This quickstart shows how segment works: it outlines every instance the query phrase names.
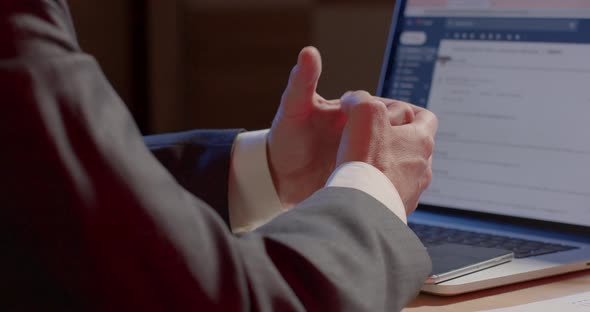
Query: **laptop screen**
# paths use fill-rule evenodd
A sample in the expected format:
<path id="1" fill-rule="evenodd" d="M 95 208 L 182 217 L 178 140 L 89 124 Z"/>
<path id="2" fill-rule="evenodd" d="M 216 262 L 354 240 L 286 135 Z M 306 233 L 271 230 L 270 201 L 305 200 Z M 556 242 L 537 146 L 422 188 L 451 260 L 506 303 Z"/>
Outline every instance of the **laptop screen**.
<path id="1" fill-rule="evenodd" d="M 579 225 L 590 226 L 590 0 L 411 0 L 398 4 L 399 11 L 390 39 L 389 56 L 385 63 L 379 91 L 380 95 L 410 102 L 428 108 L 438 115 L 440 123 L 433 163 L 434 179 L 420 201 L 424 204 Z"/>

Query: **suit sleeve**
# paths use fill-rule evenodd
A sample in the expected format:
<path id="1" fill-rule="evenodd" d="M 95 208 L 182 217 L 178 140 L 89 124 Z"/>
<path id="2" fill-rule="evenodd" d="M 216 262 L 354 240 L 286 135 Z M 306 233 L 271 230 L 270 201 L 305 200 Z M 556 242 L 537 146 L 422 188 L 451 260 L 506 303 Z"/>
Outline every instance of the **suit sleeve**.
<path id="1" fill-rule="evenodd" d="M 158 160 L 174 177 L 178 183 L 195 196 L 201 199 L 216 210 L 223 220 L 229 227 L 228 193 L 229 170 L 233 144 L 240 130 L 197 130 L 175 133 L 154 135 L 144 137 L 147 146 Z"/>
<path id="2" fill-rule="evenodd" d="M 401 309 L 416 293 L 431 268 L 424 248 L 410 230 L 380 203 L 363 192 L 344 188 L 328 188 L 319 191 L 303 203 L 253 233 L 237 238 L 230 233 L 220 216 L 204 202 L 182 187 L 149 151 L 125 107 L 109 85 L 94 59 L 80 51 L 76 45 L 64 1 L 9 0 L 0 2 L 0 26 L 3 43 L 0 47 L 0 85 L 5 112 L 0 117 L 4 130 L 0 134 L 4 147 L 1 155 L 3 200 L 2 221 L 9 238 L 0 268 L 3 279 L 3 310 L 84 311 L 88 310 L 155 311 L 388 311 Z"/>

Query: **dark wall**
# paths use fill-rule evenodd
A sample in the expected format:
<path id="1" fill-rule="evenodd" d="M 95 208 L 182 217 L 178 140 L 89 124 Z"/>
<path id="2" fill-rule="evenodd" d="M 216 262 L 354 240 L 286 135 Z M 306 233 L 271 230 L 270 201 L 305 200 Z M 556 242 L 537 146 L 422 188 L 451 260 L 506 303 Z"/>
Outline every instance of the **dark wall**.
<path id="1" fill-rule="evenodd" d="M 228 127 L 261 128 L 269 127 L 288 79 L 291 68 L 296 62 L 299 49 L 312 43 L 311 16 L 307 10 L 300 8 L 229 8 L 225 9 L 195 9 L 186 11 L 187 40 L 186 45 L 187 56 L 186 63 L 188 73 L 186 77 L 187 98 L 190 108 L 189 113 L 192 118 L 192 123 L 204 127 Z"/>
<path id="2" fill-rule="evenodd" d="M 319 88 L 321 94 L 332 99 L 350 89 L 364 89 L 373 92 L 376 88 L 394 1 L 387 0 L 358 1 L 352 0 L 152 0 L 145 1 L 123 0 L 106 0 L 100 1 L 70 0 L 82 47 L 97 57 L 109 79 L 129 106 L 145 133 L 172 131 L 194 128 L 236 128 L 258 129 L 268 127 L 276 110 L 290 71 L 301 47 L 312 44 L 319 48 L 324 58 L 324 73 Z"/>
<path id="3" fill-rule="evenodd" d="M 118 93 L 130 109 L 142 130 L 146 130 L 150 127 L 148 119 L 149 100 L 146 93 L 146 70 L 148 65 L 146 57 L 145 40 L 147 35 L 145 26 L 147 5 L 144 0 L 103 0 L 99 1 L 77 0 L 68 0 L 80 43 L 84 51 L 93 55 L 99 62 L 106 75 Z"/>

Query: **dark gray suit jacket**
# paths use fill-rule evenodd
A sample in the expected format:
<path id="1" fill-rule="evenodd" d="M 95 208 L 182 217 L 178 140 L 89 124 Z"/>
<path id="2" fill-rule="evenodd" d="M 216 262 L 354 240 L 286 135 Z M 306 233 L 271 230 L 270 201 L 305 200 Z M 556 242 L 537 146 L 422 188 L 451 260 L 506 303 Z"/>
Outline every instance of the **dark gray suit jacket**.
<path id="1" fill-rule="evenodd" d="M 150 153 L 125 107 L 107 82 L 94 59 L 80 51 L 65 2 L 56 0 L 0 0 L 0 101 L 2 109 L 0 139 L 3 147 L 0 154 L 2 202 L 1 208 L 3 253 L 0 268 L 0 310 L 77 311 L 98 310 L 155 311 L 395 311 L 403 307 L 417 292 L 430 269 L 430 262 L 424 248 L 410 230 L 378 201 L 360 191 L 343 188 L 325 188 L 255 232 L 238 238 L 232 235 L 227 224 L 227 182 L 231 147 L 238 131 L 200 131 L 146 138 L 154 153 Z"/>

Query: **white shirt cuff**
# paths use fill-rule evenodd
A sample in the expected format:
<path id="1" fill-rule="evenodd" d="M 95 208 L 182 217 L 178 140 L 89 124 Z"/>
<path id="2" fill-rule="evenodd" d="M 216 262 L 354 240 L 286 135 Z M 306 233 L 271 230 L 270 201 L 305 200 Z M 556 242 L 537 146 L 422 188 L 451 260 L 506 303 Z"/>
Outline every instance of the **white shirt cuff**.
<path id="1" fill-rule="evenodd" d="M 405 208 L 397 190 L 391 181 L 383 173 L 373 166 L 363 162 L 348 162 L 339 166 L 333 173 L 326 184 L 326 187 L 345 187 L 354 188 L 363 191 L 375 198 L 386 206 L 391 211 L 405 223 L 407 224 L 407 218 Z"/>
<path id="2" fill-rule="evenodd" d="M 266 142 L 269 129 L 256 131 L 239 133 L 233 148 L 230 170 L 228 195 L 229 215 L 231 228 L 234 233 L 241 233 L 251 231 L 267 222 L 284 211 L 273 183 L 268 164 L 267 157 Z"/>

